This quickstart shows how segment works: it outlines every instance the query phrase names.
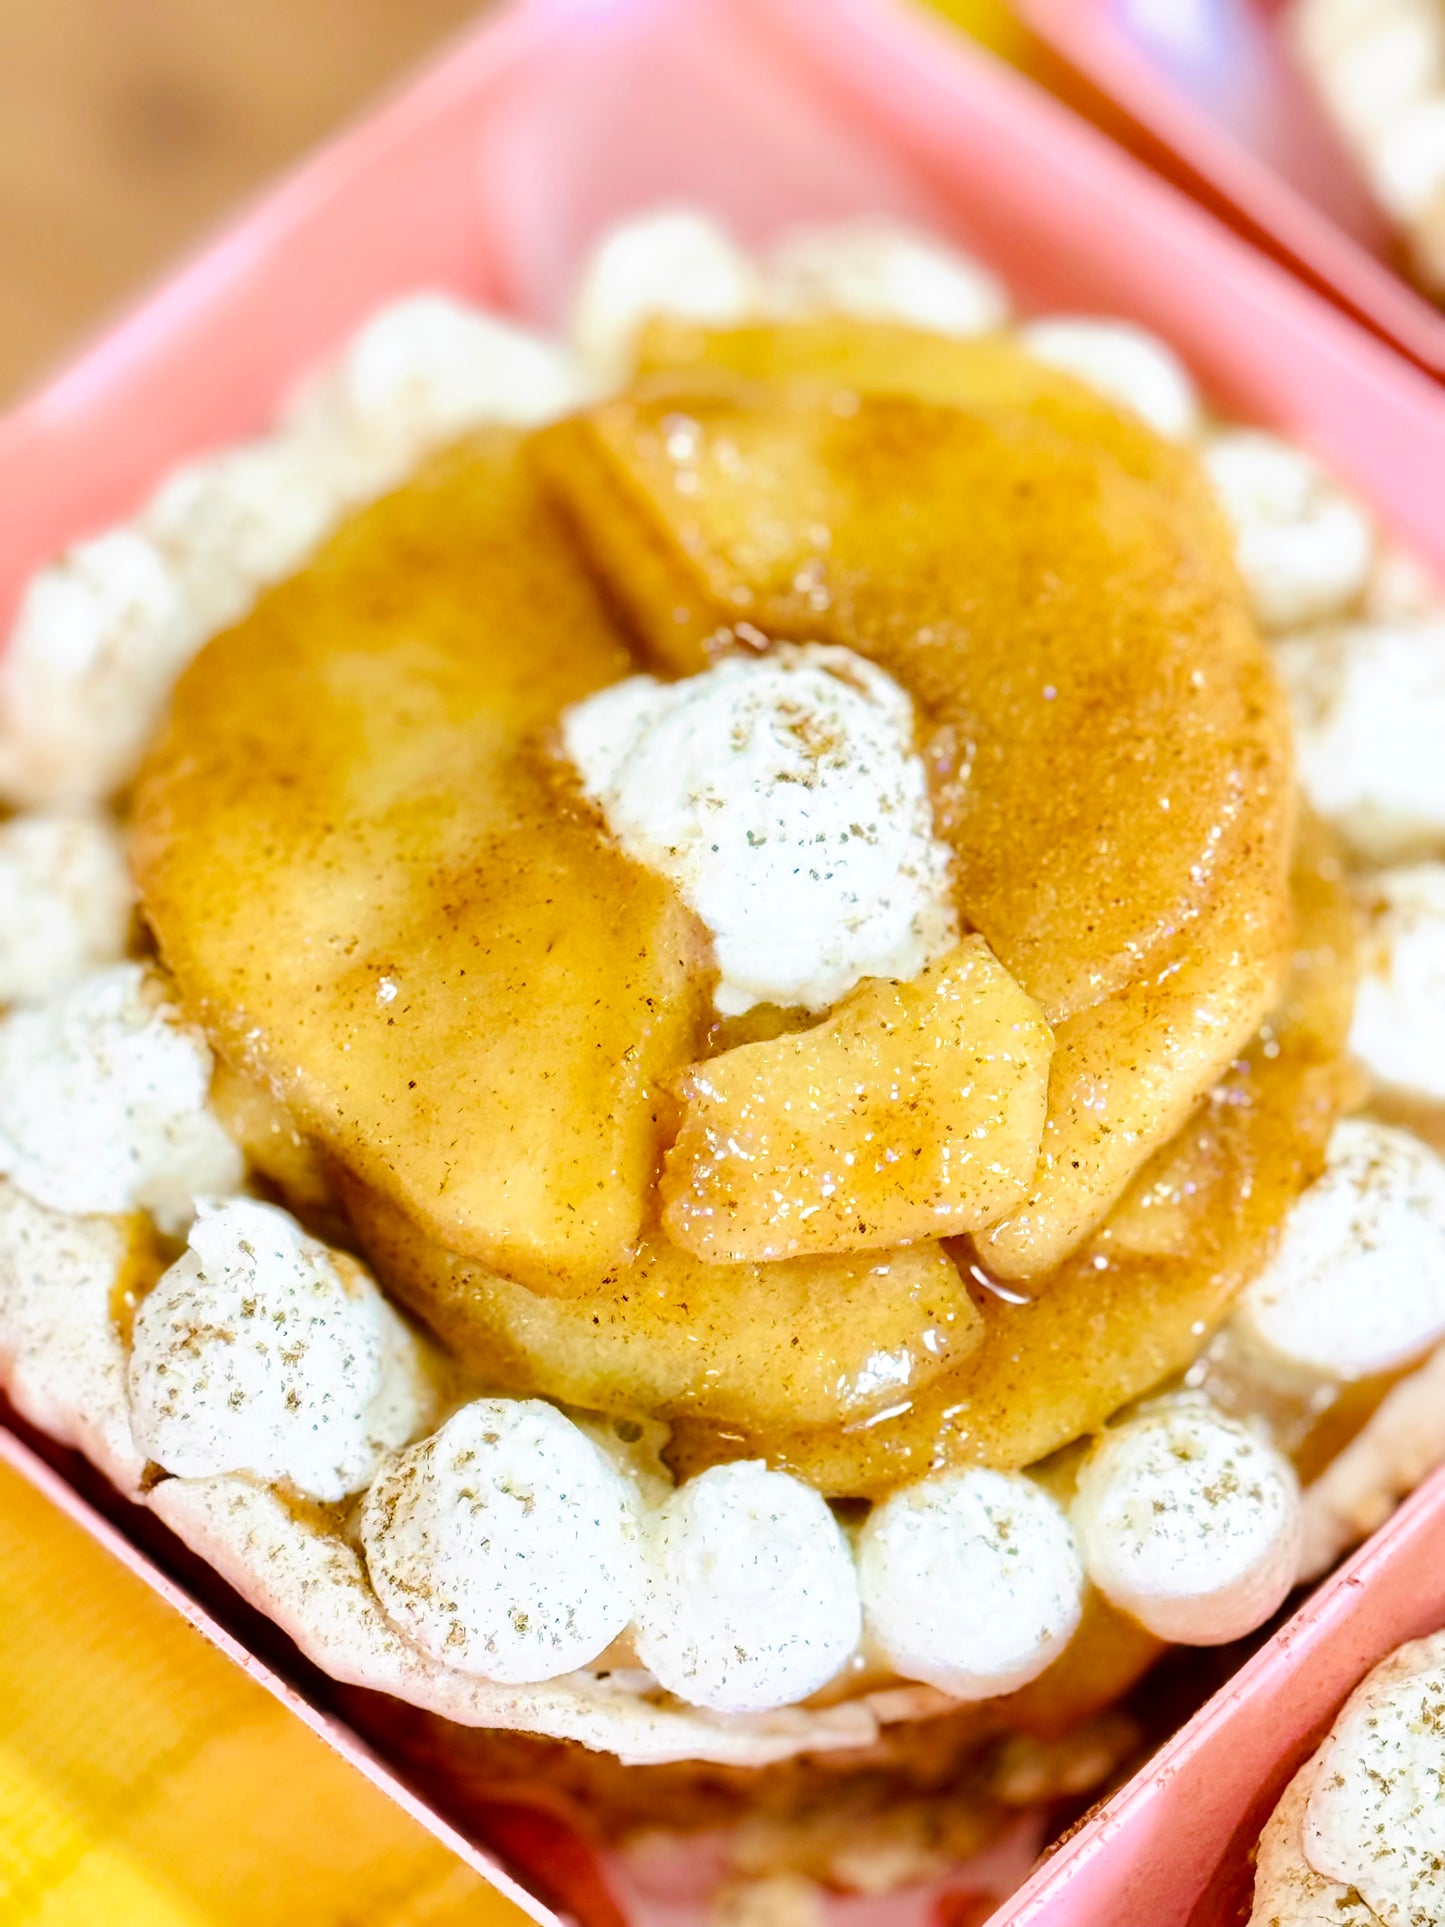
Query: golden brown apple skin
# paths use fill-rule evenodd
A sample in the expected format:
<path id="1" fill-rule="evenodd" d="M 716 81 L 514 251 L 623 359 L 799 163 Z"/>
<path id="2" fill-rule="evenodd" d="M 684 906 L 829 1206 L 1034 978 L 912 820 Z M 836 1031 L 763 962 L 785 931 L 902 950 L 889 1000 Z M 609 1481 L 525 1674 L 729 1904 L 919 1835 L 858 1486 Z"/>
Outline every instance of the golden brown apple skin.
<path id="1" fill-rule="evenodd" d="M 660 1154 L 660 1080 L 695 1057 L 709 1016 L 710 948 L 667 883 L 628 861 L 552 787 L 539 744 L 565 706 L 631 671 L 632 659 L 512 437 L 492 434 L 460 447 L 343 529 L 315 563 L 204 650 L 179 683 L 169 723 L 137 783 L 131 851 L 146 915 L 184 999 L 224 1057 L 283 1103 L 302 1131 L 443 1242 L 548 1291 L 583 1287 L 630 1251 L 641 1233 Z"/>
<path id="2" fill-rule="evenodd" d="M 1073 377 L 1036 359 L 1006 335 L 947 336 L 903 324 L 840 316 L 788 321 L 760 321 L 719 329 L 665 315 L 647 323 L 639 340 L 638 375 L 729 374 L 754 381 L 800 383 L 831 391 L 899 394 L 927 402 L 970 408 L 1032 410 L 1046 404 L 1057 420 L 1077 420 L 1080 431 L 1141 477 L 1157 475 L 1172 487 L 1177 481 L 1179 454 Z"/>
<path id="3" fill-rule="evenodd" d="M 683 1116 L 662 1177 L 663 1225 L 669 1238 L 698 1256 L 722 1262 L 772 1260 L 809 1254 L 867 1250 L 977 1230 L 1027 1201 L 1044 1128 L 1053 1037 L 1037 1006 L 1004 971 L 980 937 L 969 937 L 911 981 L 864 980 L 820 1024 L 770 1041 L 742 1045 L 692 1067 L 676 1085 Z"/>

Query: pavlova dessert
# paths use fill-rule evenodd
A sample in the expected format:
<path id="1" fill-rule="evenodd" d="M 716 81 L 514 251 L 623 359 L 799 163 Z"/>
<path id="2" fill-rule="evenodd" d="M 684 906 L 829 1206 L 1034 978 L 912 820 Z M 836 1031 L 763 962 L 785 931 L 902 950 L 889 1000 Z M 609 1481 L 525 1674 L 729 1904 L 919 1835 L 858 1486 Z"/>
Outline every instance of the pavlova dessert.
<path id="1" fill-rule="evenodd" d="M 1353 156 L 1376 201 L 1400 233 L 1407 270 L 1437 299 L 1445 297 L 1445 4 L 1440 0 L 1291 0 L 1283 17 L 1287 38 L 1306 77 Z"/>
<path id="2" fill-rule="evenodd" d="M 565 344 L 428 294 L 383 311 L 289 405 L 274 433 L 169 476 L 131 524 L 83 541 L 30 583 L 0 673 L 0 995 L 0 1359 L 14 1406 L 148 1507 L 337 1680 L 391 1695 L 392 1742 L 453 1788 L 545 1783 L 614 1841 L 704 1829 L 725 1840 L 720 1874 L 876 1889 L 923 1878 L 1107 1783 L 1139 1741 L 1123 1701 L 1165 1647 L 1236 1640 L 1374 1526 L 1445 1448 L 1445 1165 L 1431 1145 L 1445 1086 L 1445 602 L 1305 451 L 1211 417 L 1169 348 L 1121 321 L 1011 318 L 998 282 L 945 245 L 875 221 L 792 233 L 757 261 L 701 216 L 667 211 L 611 233 L 584 271 Z"/>
<path id="3" fill-rule="evenodd" d="M 1445 1632 L 1401 1645 L 1372 1670 L 1347 1702 L 1324 1742 L 1294 1777 L 1256 1846 L 1252 1927 L 1427 1927 L 1445 1918 Z"/>

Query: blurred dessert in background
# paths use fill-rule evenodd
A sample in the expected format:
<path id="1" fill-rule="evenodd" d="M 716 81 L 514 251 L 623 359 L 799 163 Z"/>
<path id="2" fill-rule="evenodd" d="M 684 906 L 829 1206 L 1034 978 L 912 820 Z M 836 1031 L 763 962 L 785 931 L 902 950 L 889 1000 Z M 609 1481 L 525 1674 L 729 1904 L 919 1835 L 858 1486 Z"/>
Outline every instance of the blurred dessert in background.
<path id="1" fill-rule="evenodd" d="M 1286 1927 L 1326 1921 L 1345 1927 L 1411 1927 L 1445 1919 L 1445 1835 L 1441 1795 L 1445 1777 L 1445 1634 L 1437 1634 L 1400 1646 L 1370 1672 L 1347 1702 L 1323 1743 L 1294 1777 L 1258 1843 L 1251 1927 Z"/>
<path id="2" fill-rule="evenodd" d="M 1349 147 L 1381 207 L 1399 229 L 1409 272 L 1434 296 L 1445 299 L 1445 7 L 1437 0 L 1292 0 L 1284 18 L 1288 42 Z"/>

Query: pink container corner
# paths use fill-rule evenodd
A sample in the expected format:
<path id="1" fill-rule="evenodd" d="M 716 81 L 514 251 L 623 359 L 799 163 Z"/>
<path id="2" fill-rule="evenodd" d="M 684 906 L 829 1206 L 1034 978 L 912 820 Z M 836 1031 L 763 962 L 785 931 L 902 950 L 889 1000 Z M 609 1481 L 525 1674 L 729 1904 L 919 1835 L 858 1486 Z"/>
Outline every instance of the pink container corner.
<path id="1" fill-rule="evenodd" d="M 1032 86 L 892 0 L 530 0 L 473 32 L 419 79 L 294 174 L 0 426 L 0 613 L 12 607 L 27 572 L 67 541 L 130 511 L 165 466 L 259 426 L 292 380 L 384 298 L 423 285 L 497 300 L 538 321 L 555 319 L 581 248 L 609 220 L 639 205 L 688 199 L 716 208 L 748 240 L 802 218 L 888 211 L 953 234 L 1000 268 L 1027 305 L 1126 313 L 1175 342 L 1220 405 L 1304 439 L 1354 484 L 1399 535 L 1445 569 L 1445 393 Z M 1061 1847 L 995 1919 L 1067 1927 L 1224 1927 L 1244 1846 L 1295 1762 L 1365 1667 L 1396 1642 L 1445 1619 L 1445 1482 L 1419 1494 L 1140 1775 Z M 232 1633 L 17 1439 L 0 1434 L 0 1451 L 324 1737 L 542 1922 L 558 1918 L 349 1731 Z M 904 1901 L 873 1919 L 923 1918 Z"/>
<path id="2" fill-rule="evenodd" d="M 1151 0 L 1019 0 L 1020 9 L 1036 33 L 1228 205 L 1264 240 L 1295 262 L 1332 296 L 1437 375 L 1445 375 L 1445 314 L 1396 270 L 1390 229 L 1286 50 L 1279 27 L 1280 0 L 1189 0 L 1184 6 Z"/>

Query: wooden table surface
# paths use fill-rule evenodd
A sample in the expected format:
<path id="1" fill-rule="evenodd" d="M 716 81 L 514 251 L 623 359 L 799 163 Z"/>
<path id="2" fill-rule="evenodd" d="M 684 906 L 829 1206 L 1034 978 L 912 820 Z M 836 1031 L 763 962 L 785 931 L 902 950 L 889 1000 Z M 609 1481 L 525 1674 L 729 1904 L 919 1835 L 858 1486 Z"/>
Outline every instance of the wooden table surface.
<path id="1" fill-rule="evenodd" d="M 487 0 L 0 0 L 0 405 L 4 404 L 227 211 L 479 12 Z M 1016 56 L 1024 40 L 1007 0 L 934 0 L 932 4 L 1002 51 Z"/>
<path id="2" fill-rule="evenodd" d="M 232 206 L 481 9 L 478 0 L 0 0 L 0 401 L 9 398 Z"/>

